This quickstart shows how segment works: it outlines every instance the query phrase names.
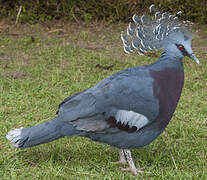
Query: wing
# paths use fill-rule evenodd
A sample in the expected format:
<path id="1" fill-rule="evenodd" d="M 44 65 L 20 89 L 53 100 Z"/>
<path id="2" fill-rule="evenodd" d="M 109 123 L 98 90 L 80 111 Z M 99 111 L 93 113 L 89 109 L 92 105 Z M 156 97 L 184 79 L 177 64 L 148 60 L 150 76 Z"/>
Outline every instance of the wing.
<path id="1" fill-rule="evenodd" d="M 60 106 L 58 115 L 60 116 L 62 120 L 72 123 L 78 130 L 91 131 L 103 131 L 108 128 L 112 127 L 124 130 L 124 128 L 137 130 L 145 126 L 155 120 L 158 114 L 159 110 L 158 100 L 154 97 L 153 88 L 153 80 L 150 74 L 146 68 L 132 68 L 115 74 L 103 80 L 93 87 L 70 98 L 62 104 Z"/>

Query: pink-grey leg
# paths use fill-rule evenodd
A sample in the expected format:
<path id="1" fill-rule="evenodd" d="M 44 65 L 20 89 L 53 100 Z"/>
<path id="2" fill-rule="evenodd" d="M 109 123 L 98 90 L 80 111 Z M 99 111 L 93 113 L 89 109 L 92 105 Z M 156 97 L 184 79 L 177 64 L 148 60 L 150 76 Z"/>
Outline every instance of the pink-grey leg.
<path id="1" fill-rule="evenodd" d="M 121 149 L 120 148 L 119 153 L 120 158 L 119 163 L 124 165 L 125 164 L 127 163 L 124 152 L 125 151 Z"/>
<path id="2" fill-rule="evenodd" d="M 115 164 L 122 164 L 123 165 L 127 164 L 127 161 L 125 157 L 124 150 L 123 149 L 119 149 L 119 157 L 120 157 L 119 161 L 115 162 Z"/>
<path id="3" fill-rule="evenodd" d="M 139 174 L 137 173 L 143 173 L 142 169 L 140 168 L 136 168 L 135 164 L 134 163 L 131 155 L 131 151 L 126 149 L 123 150 L 123 151 L 126 157 L 127 161 L 129 165 L 129 167 L 127 168 L 120 168 L 124 171 L 128 171 L 132 172 L 135 176 Z"/>

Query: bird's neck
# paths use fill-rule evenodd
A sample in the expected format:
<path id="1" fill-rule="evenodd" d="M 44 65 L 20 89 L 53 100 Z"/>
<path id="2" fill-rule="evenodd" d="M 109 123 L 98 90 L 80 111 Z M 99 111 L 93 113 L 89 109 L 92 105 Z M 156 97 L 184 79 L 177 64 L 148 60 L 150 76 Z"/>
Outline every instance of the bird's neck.
<path id="1" fill-rule="evenodd" d="M 183 66 L 182 57 L 173 56 L 172 54 L 167 52 L 168 51 L 164 51 L 161 55 L 159 59 L 158 59 L 156 63 L 154 63 L 154 66 L 159 69 L 160 68 L 174 68 L 179 69 L 183 71 Z"/>

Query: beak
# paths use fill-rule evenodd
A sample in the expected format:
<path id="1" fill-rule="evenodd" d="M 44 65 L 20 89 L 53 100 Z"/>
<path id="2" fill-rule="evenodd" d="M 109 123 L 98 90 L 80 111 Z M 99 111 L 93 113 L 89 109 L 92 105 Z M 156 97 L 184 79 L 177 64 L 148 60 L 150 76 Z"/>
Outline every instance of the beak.
<path id="1" fill-rule="evenodd" d="M 192 53 L 192 55 L 191 53 L 189 57 L 193 59 L 198 65 L 199 63 L 199 61 L 196 56 Z"/>

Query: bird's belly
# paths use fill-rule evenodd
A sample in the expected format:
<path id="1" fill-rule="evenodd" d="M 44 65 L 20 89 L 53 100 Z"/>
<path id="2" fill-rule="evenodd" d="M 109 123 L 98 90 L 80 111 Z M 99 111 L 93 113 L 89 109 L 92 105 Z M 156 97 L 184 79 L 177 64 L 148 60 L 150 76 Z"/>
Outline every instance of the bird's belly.
<path id="1" fill-rule="evenodd" d="M 148 129 L 144 130 L 144 127 L 142 130 L 136 131 L 132 133 L 124 132 L 126 131 L 121 131 L 103 134 L 101 133 L 95 133 L 97 134 L 91 133 L 86 136 L 95 141 L 97 141 L 103 143 L 108 144 L 115 147 L 123 149 L 129 149 L 141 147 L 145 146 L 149 144 L 155 139 L 162 133 L 162 131 L 155 129 L 157 130 Z"/>

